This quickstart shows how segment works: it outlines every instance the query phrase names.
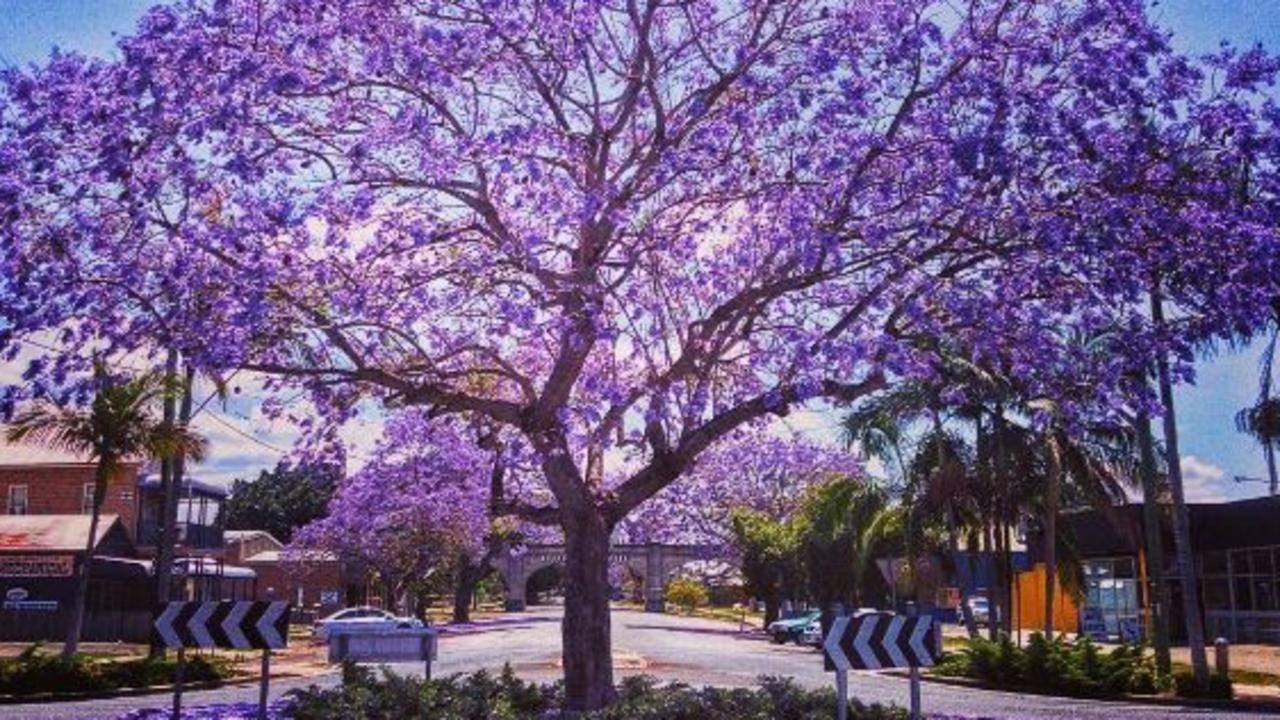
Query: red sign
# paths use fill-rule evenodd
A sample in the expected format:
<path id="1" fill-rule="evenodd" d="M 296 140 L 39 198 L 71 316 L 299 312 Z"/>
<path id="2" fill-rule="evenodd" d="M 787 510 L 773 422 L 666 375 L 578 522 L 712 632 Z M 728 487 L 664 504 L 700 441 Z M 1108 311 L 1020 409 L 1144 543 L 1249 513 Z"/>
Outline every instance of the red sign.
<path id="1" fill-rule="evenodd" d="M 73 574 L 74 564 L 72 556 L 10 556 L 0 558 L 0 577 L 68 577 Z"/>

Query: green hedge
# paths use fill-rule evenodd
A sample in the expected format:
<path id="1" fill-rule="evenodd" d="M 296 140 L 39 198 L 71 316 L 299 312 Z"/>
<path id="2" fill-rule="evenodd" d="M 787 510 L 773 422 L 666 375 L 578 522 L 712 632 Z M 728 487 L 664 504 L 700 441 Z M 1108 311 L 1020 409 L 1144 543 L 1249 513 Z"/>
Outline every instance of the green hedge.
<path id="1" fill-rule="evenodd" d="M 312 688 L 292 693 L 290 715 L 298 720 L 410 720 L 414 718 L 448 720 L 536 720 L 557 715 L 563 700 L 562 685 L 538 685 L 517 679 L 508 667 L 499 675 L 482 672 L 426 682 L 384 671 L 379 676 L 367 668 L 345 667 L 343 687 L 331 689 Z M 682 685 L 659 686 L 653 678 L 631 677 L 619 684 L 617 701 L 606 710 L 587 716 L 587 720 L 826 720 L 835 716 L 835 696 L 832 690 L 808 691 L 785 679 L 762 678 L 759 689 L 695 689 Z M 902 709 L 863 705 L 854 701 L 850 709 L 850 720 L 904 720 L 907 714 Z"/>
<path id="2" fill-rule="evenodd" d="M 1153 659 L 1141 645 L 1122 645 L 1105 654 L 1086 637 L 1072 644 L 1060 636 L 1049 641 L 1042 633 L 1032 633 L 1025 648 L 1018 647 L 1007 635 L 994 642 L 983 638 L 969 640 L 963 650 L 947 656 L 934 670 L 938 674 L 973 678 L 1001 686 L 1015 686 L 1070 696 L 1095 697 L 1129 694 L 1154 694 L 1168 688 L 1170 681 L 1158 673 Z"/>
<path id="3" fill-rule="evenodd" d="M 79 654 L 65 661 L 59 655 L 42 652 L 42 645 L 32 645 L 17 657 L 0 659 L 0 695 L 31 695 L 53 693 L 66 694 L 108 692 L 122 688 L 137 688 L 173 683 L 176 671 L 176 661 L 172 659 L 137 658 L 133 659 L 97 659 Z M 232 665 L 224 659 L 201 656 L 188 656 L 184 673 L 185 682 L 201 682 L 221 680 L 233 675 Z"/>
<path id="4" fill-rule="evenodd" d="M 1212 673 L 1207 690 L 1202 692 L 1196 685 L 1193 672 L 1189 670 L 1176 671 L 1173 678 L 1176 694 L 1182 697 L 1230 700 L 1234 697 L 1233 682 L 1229 676 L 1219 673 Z"/>

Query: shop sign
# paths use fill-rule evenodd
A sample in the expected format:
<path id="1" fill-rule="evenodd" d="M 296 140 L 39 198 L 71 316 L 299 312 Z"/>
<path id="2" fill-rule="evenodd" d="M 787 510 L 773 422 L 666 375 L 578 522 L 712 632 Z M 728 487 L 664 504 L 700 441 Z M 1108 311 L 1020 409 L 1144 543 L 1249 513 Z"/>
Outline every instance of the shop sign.
<path id="1" fill-rule="evenodd" d="M 5 600 L 2 606 L 4 610 L 34 611 L 57 611 L 59 603 L 55 600 L 23 600 L 19 601 Z"/>
<path id="2" fill-rule="evenodd" d="M 16 556 L 0 557 L 0 577 L 69 577 L 73 575 L 74 565 L 73 556 L 33 556 Z"/>

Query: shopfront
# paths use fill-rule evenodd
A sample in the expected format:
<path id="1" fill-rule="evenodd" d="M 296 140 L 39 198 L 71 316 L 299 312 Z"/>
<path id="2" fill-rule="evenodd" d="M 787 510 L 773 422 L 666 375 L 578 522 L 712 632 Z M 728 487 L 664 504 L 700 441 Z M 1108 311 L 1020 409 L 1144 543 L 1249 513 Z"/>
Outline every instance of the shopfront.
<path id="1" fill-rule="evenodd" d="M 1207 637 L 1223 637 L 1231 642 L 1280 645 L 1280 497 L 1265 497 L 1226 503 L 1189 505 L 1192 541 Z M 1138 503 L 1101 512 L 1092 510 L 1062 513 L 1059 523 L 1060 540 L 1080 562 L 1081 594 L 1078 598 L 1079 633 L 1104 641 L 1135 640 L 1145 638 L 1155 596 L 1148 588 L 1142 508 Z M 1182 599 L 1183 582 L 1178 573 L 1170 524 L 1167 515 L 1161 527 L 1170 600 L 1167 620 L 1174 642 L 1186 639 Z M 1043 576 L 1021 575 L 1022 584 L 1043 584 Z M 1030 538 L 1034 554 L 1042 557 L 1039 537 Z M 1034 628 L 1039 621 L 1024 625 Z"/>
<path id="2" fill-rule="evenodd" d="M 1081 632 L 1098 641 L 1139 641 L 1142 636 L 1142 617 L 1141 586 L 1136 559 L 1130 555 L 1125 557 L 1095 558 L 1082 562 L 1082 573 L 1085 584 L 1083 602 L 1081 609 Z"/>

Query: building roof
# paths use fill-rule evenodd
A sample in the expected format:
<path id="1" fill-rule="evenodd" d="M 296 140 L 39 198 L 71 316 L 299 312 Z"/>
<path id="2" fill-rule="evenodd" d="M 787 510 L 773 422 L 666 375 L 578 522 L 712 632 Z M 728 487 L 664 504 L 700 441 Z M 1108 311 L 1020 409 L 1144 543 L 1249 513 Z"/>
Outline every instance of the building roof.
<path id="1" fill-rule="evenodd" d="M 1190 506 L 1192 542 L 1198 551 L 1274 545 L 1280 545 L 1280 496 L 1265 496 L 1250 499 L 1218 504 L 1195 504 Z"/>
<path id="2" fill-rule="evenodd" d="M 251 568 L 214 561 L 210 562 L 192 558 L 176 558 L 174 568 L 175 573 L 182 576 L 195 576 L 222 577 L 236 579 L 252 579 L 256 577 L 256 572 Z"/>
<path id="3" fill-rule="evenodd" d="M 243 563 L 276 563 L 285 562 L 296 563 L 319 562 L 338 562 L 337 554 L 322 550 L 269 550 L 260 552 L 248 557 L 244 558 Z"/>
<path id="4" fill-rule="evenodd" d="M 184 474 L 183 483 L 183 491 L 190 491 L 194 494 L 210 497 L 223 498 L 227 497 L 228 492 L 225 487 L 200 480 Z M 161 488 L 161 478 L 157 475 L 149 474 L 140 478 L 138 482 L 139 488 L 146 490 L 157 490 Z"/>
<path id="5" fill-rule="evenodd" d="M 2 515 L 0 519 L 0 552 L 50 551 L 55 552 L 84 552 L 92 517 L 88 515 Z M 96 544 L 101 545 L 104 538 L 117 532 L 124 532 L 118 515 L 104 513 L 100 517 L 97 533 Z"/>
<path id="6" fill-rule="evenodd" d="M 263 538 L 267 539 L 277 546 L 283 547 L 283 544 L 268 531 L 264 530 L 224 530 L 224 539 L 227 544 L 250 541 L 254 539 Z"/>
<path id="7" fill-rule="evenodd" d="M 6 440 L 5 426 L 0 425 L 0 467 L 65 466 L 92 466 L 96 464 L 92 458 L 86 455 L 48 447 L 32 443 L 13 443 Z M 124 464 L 138 466 L 141 462 L 130 460 Z"/>
<path id="8" fill-rule="evenodd" d="M 1280 496 L 1256 498 L 1223 503 L 1188 503 L 1192 544 L 1196 552 L 1274 545 L 1280 545 Z M 1101 511 L 1091 509 L 1063 512 L 1058 528 L 1066 541 L 1080 557 L 1103 557 L 1135 554 L 1144 543 L 1142 505 L 1137 502 Z M 1162 536 L 1167 557 L 1172 558 L 1173 546 L 1171 520 L 1165 506 L 1162 519 Z M 1037 532 L 1031 539 L 1034 558 L 1043 559 L 1042 539 Z"/>

